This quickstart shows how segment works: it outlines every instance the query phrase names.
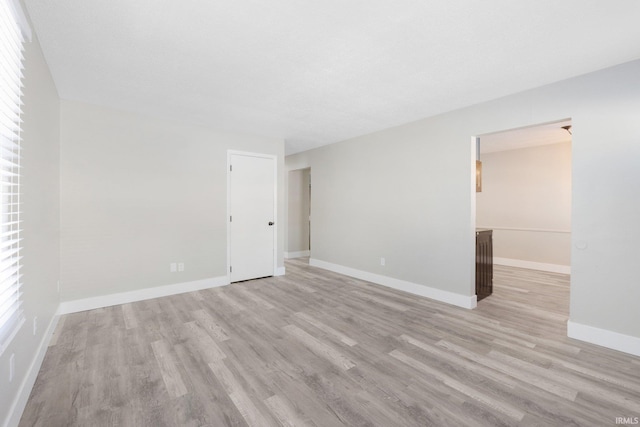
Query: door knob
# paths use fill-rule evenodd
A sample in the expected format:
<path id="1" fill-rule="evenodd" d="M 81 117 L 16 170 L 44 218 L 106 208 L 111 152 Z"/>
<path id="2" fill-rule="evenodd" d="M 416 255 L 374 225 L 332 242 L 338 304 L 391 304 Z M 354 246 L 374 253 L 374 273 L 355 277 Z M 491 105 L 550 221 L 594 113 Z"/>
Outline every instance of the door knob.
<path id="1" fill-rule="evenodd" d="M 271 220 L 268 224 L 269 226 L 273 226 L 274 224 L 273 220 L 272 222 Z"/>

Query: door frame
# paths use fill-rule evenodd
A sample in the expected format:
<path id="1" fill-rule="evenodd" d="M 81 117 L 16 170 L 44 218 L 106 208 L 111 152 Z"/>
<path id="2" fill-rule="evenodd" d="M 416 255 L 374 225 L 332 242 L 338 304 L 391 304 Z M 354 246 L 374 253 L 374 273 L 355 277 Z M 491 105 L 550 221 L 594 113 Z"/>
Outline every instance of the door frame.
<path id="1" fill-rule="evenodd" d="M 226 189 L 227 193 L 226 225 L 227 231 L 227 253 L 226 272 L 227 282 L 231 284 L 231 273 L 230 269 L 231 263 L 231 255 L 230 251 L 231 241 L 231 228 L 230 224 L 231 208 L 231 181 L 230 177 L 231 171 L 231 156 L 238 155 L 250 157 L 264 158 L 273 160 L 274 185 L 273 202 L 274 210 L 273 214 L 274 222 L 273 231 L 274 235 L 273 244 L 273 277 L 278 275 L 277 259 L 278 255 L 277 247 L 278 245 L 278 226 L 279 220 L 277 215 L 278 175 L 277 171 L 278 165 L 277 156 L 263 153 L 249 152 L 227 149 L 226 173 L 227 183 Z"/>
<path id="2" fill-rule="evenodd" d="M 482 136 L 529 128 L 534 128 L 540 126 L 568 121 L 573 125 L 573 117 L 569 116 L 564 118 L 529 124 L 512 128 L 503 128 L 498 130 L 476 134 L 470 137 L 470 157 L 469 168 L 471 204 L 470 209 L 470 231 L 469 229 L 471 254 L 469 267 L 471 272 L 471 281 L 470 286 L 473 296 L 477 296 L 475 292 L 476 280 L 476 272 L 475 268 L 476 262 L 476 222 L 477 218 L 476 179 L 476 160 L 479 152 L 481 152 Z M 572 177 L 573 177 L 574 159 L 573 149 L 572 148 L 570 164 Z M 571 233 L 573 229 L 573 218 L 574 206 L 572 197 L 571 204 Z M 571 257 L 569 266 L 571 270 L 573 263 L 573 257 Z M 569 288 L 570 294 L 572 284 L 570 278 L 569 283 Z M 571 143 L 573 148 L 574 141 L 572 136 Z M 573 197 L 573 180 L 571 194 Z M 480 139 L 480 145 L 477 144 L 477 139 Z M 477 307 L 477 300 L 475 305 L 471 308 Z M 570 248 L 574 247 L 572 242 Z M 569 301 L 571 305 L 571 295 Z"/>
<path id="3" fill-rule="evenodd" d="M 312 219 L 311 210 L 311 169 L 310 165 L 305 167 L 292 169 L 286 171 L 286 202 L 285 211 L 287 215 L 286 219 L 285 236 L 285 248 L 287 249 L 284 253 L 286 259 L 299 257 L 305 255 L 300 255 L 306 252 L 309 257 L 311 256 L 311 223 Z M 309 170 L 309 177 L 308 198 L 309 210 L 307 218 L 309 231 L 307 236 L 309 249 L 306 251 L 290 251 L 288 247 L 289 243 L 290 226 L 289 221 L 289 209 L 291 202 L 289 198 L 290 178 L 290 174 L 293 172 L 299 172 Z M 295 256 L 291 256 L 291 254 L 296 254 Z"/>

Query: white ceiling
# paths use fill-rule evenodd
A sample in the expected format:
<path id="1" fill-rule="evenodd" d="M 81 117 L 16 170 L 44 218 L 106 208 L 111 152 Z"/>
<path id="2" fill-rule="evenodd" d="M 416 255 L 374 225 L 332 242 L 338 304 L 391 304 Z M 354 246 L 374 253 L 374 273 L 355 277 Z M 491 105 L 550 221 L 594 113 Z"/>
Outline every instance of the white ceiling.
<path id="1" fill-rule="evenodd" d="M 218 129 L 285 139 L 287 155 L 302 151 L 640 58 L 640 0 L 547 0 L 525 1 L 501 0 L 238 0 L 234 1 L 160 0 L 24 0 L 61 97 L 162 117 L 173 117 Z"/>
<path id="2" fill-rule="evenodd" d="M 486 153 L 524 148 L 567 142 L 571 142 L 571 134 L 561 127 L 571 125 L 571 120 L 565 120 L 557 122 L 510 130 L 480 136 L 480 150 L 481 154 Z M 568 130 L 572 133 L 572 128 Z"/>

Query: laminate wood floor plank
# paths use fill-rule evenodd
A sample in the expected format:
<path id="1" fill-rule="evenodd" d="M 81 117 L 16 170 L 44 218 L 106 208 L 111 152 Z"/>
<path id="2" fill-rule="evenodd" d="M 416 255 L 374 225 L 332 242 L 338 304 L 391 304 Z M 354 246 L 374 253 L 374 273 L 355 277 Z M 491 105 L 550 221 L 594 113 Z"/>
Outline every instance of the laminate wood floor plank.
<path id="1" fill-rule="evenodd" d="M 440 425 L 442 420 L 439 413 L 434 413 L 435 407 L 431 406 L 424 392 L 420 393 L 409 392 L 407 385 L 412 381 L 412 375 L 407 369 L 404 373 L 397 369 L 397 366 L 388 355 L 370 361 L 361 361 L 359 365 L 349 370 L 347 374 L 352 381 L 375 397 L 378 402 L 394 402 L 389 407 L 393 412 L 393 418 L 398 420 L 398 424 L 409 426 L 414 425 Z M 439 405 L 437 409 L 443 409 Z"/>
<path id="2" fill-rule="evenodd" d="M 273 395 L 265 400 L 265 403 L 276 417 L 278 421 L 282 426 L 289 427 L 315 427 L 316 425 L 306 416 L 300 413 L 290 401 L 282 396 L 278 395 Z"/>
<path id="3" fill-rule="evenodd" d="M 322 400 L 341 421 L 341 425 L 360 426 L 385 425 L 393 425 L 394 420 L 390 418 L 380 409 L 370 407 L 371 398 L 368 396 L 364 397 L 359 394 L 357 389 L 348 394 L 343 394 L 340 390 L 349 390 L 354 383 L 346 376 L 335 370 L 328 370 L 320 374 L 316 374 L 305 376 L 302 379 L 309 388 L 314 392 L 316 397 Z"/>
<path id="4" fill-rule="evenodd" d="M 325 401 L 318 399 L 316 394 L 305 382 L 300 380 L 303 374 L 292 375 L 284 370 L 280 371 L 275 371 L 270 375 L 275 393 L 274 395 L 282 395 L 292 403 L 300 413 L 305 415 L 305 419 L 309 420 L 319 427 L 324 426 L 338 426 L 343 425 L 337 415 Z"/>
<path id="5" fill-rule="evenodd" d="M 494 294 L 480 302 L 476 310 L 466 310 L 309 266 L 304 259 L 287 260 L 287 275 L 237 283 L 227 286 L 67 315 L 60 318 L 19 426 L 343 426 L 586 426 L 615 425 L 615 417 L 640 417 L 640 358 L 567 338 L 569 276 L 496 265 L 494 272 Z"/>
<path id="6" fill-rule="evenodd" d="M 175 349 L 177 357 L 185 368 L 187 384 L 186 385 L 192 395 L 197 399 L 197 403 L 200 408 L 198 411 L 199 415 L 202 420 L 203 425 L 220 426 L 226 425 L 243 426 L 247 425 L 245 420 L 237 409 L 219 381 L 209 367 L 206 360 L 193 352 L 185 345 L 177 345 Z"/>
<path id="7" fill-rule="evenodd" d="M 187 390 L 181 375 L 171 354 L 169 345 L 163 340 L 152 342 L 151 344 L 156 361 L 161 371 L 162 377 L 164 381 L 166 389 L 169 395 L 174 398 L 179 397 L 187 393 Z"/>
<path id="8" fill-rule="evenodd" d="M 307 314 L 302 312 L 296 312 L 294 315 L 301 319 L 314 326 L 318 329 L 328 334 L 333 336 L 338 339 L 345 344 L 349 346 L 353 346 L 357 344 L 357 342 L 344 334 L 342 332 L 338 331 L 327 325 Z"/>
<path id="9" fill-rule="evenodd" d="M 255 404 L 247 392 L 245 388 L 226 365 L 222 359 L 209 363 L 209 367 L 220 382 L 235 406 L 249 426 L 260 426 L 271 425 L 264 414 Z"/>

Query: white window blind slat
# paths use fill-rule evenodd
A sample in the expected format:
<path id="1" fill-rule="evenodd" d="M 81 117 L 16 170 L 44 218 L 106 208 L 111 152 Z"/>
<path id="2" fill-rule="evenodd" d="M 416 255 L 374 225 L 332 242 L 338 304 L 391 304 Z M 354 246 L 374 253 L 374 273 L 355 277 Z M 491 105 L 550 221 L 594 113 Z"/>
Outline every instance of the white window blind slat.
<path id="1" fill-rule="evenodd" d="M 3 96 L 1 97 L 0 98 L 0 114 L 4 114 L 8 112 L 10 113 L 8 114 L 22 114 L 22 104 L 18 105 L 16 105 L 12 102 L 9 101 L 8 97 L 4 96 Z"/>
<path id="2" fill-rule="evenodd" d="M 8 247 L 17 242 L 21 241 L 19 234 L 22 230 L 17 229 L 19 230 L 13 230 L 1 233 L 0 236 L 2 236 L 0 239 L 0 246 L 3 247 Z"/>
<path id="3" fill-rule="evenodd" d="M 17 140 L 19 138 L 20 124 L 15 118 L 18 114 L 15 114 L 13 119 L 10 117 L 4 117 L 0 116 L 0 131 L 2 134 L 4 139 L 8 139 L 7 143 Z"/>
<path id="4" fill-rule="evenodd" d="M 5 127 L 10 128 L 16 123 L 21 124 L 20 116 L 23 113 L 21 108 L 10 109 L 5 106 L 9 101 L 9 97 L 5 95 L 0 89 L 0 121 Z"/>
<path id="5" fill-rule="evenodd" d="M 16 257 L 18 258 L 0 261 L 0 274 L 1 274 L 15 267 L 15 268 L 19 268 L 22 257 Z"/>
<path id="6" fill-rule="evenodd" d="M 11 169 L 12 170 L 18 170 L 20 169 L 20 165 L 16 165 L 15 162 L 11 162 L 7 160 L 2 158 L 2 156 L 0 156 L 0 168 L 7 170 Z"/>
<path id="7" fill-rule="evenodd" d="M 5 107 L 8 101 L 9 96 L 2 96 L 2 100 L 0 101 L 2 104 L 0 107 L 0 119 L 7 127 L 14 123 L 21 123 L 20 116 L 23 113 L 20 107 L 16 106 L 10 109 Z"/>
<path id="8" fill-rule="evenodd" d="M 22 273 L 20 272 L 21 268 L 17 266 L 13 266 L 15 267 L 4 271 L 0 275 L 2 278 L 0 281 L 0 292 L 3 296 L 3 301 L 14 301 L 9 296 L 11 289 L 10 283 L 13 281 L 21 282 Z M 0 306 L 6 305 L 3 302 Z M 16 295 L 15 293 L 12 295 Z"/>
<path id="9" fill-rule="evenodd" d="M 10 297 L 11 296 L 10 292 L 10 288 L 7 284 L 8 280 L 5 280 L 0 282 L 0 299 L 1 299 L 6 302 L 7 306 L 12 304 L 12 300 L 13 301 Z M 21 277 L 21 275 L 17 274 L 16 273 L 16 277 Z M 15 279 L 12 277 L 10 277 L 11 280 Z"/>
<path id="10" fill-rule="evenodd" d="M 7 168 L 17 168 L 20 167 L 15 164 L 20 160 L 20 155 L 11 151 L 12 150 L 7 150 L 0 146 L 0 156 L 2 156 L 2 160 L 4 161 Z"/>
<path id="11" fill-rule="evenodd" d="M 0 273 L 0 283 L 2 283 L 3 288 L 3 292 L 10 288 L 9 284 L 10 284 L 11 281 L 7 279 L 14 277 L 12 276 L 16 276 L 18 279 L 22 276 L 19 274 L 20 270 L 20 266 L 18 265 L 1 272 Z"/>
<path id="12" fill-rule="evenodd" d="M 19 310 L 21 304 L 19 298 L 15 298 L 10 300 L 6 300 L 4 304 L 0 306 L 0 312 L 6 313 L 0 318 L 0 322 L 8 322 L 12 317 L 16 318 L 15 312 Z M 14 319 L 17 320 L 19 319 Z"/>
<path id="13" fill-rule="evenodd" d="M 9 265 L 9 268 L 3 268 L 0 272 L 0 290 L 3 292 L 11 288 L 11 281 L 21 281 L 19 280 L 22 276 L 21 269 L 22 267 L 20 262 L 12 264 L 14 265 Z"/>
<path id="14" fill-rule="evenodd" d="M 10 293 L 11 289 L 9 285 L 8 287 L 8 282 L 10 282 L 6 279 L 11 277 L 10 275 L 6 275 L 6 278 L 0 280 L 0 300 L 5 301 L 6 304 L 10 304 L 11 298 L 10 299 L 11 294 Z M 12 274 L 16 274 L 15 272 Z"/>
<path id="15" fill-rule="evenodd" d="M 2 354 L 25 321 L 22 309 L 21 240 L 20 167 L 22 111 L 23 48 L 24 35 L 29 33 L 24 26 L 25 21 L 19 4 L 14 0 L 0 0 L 0 354 Z"/>
<path id="16" fill-rule="evenodd" d="M 9 154 L 13 151 L 16 151 L 15 155 L 19 150 L 20 132 L 21 128 L 18 124 L 14 123 L 12 124 L 4 125 L 0 125 L 0 132 L 4 132 L 0 138 L 0 147 Z"/>
<path id="17" fill-rule="evenodd" d="M 12 248 L 14 249 L 9 249 L 2 252 L 0 256 L 0 262 L 4 262 L 4 260 L 12 258 L 13 256 L 18 254 L 19 250 L 19 248 Z"/>

